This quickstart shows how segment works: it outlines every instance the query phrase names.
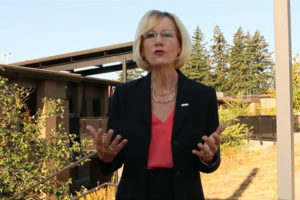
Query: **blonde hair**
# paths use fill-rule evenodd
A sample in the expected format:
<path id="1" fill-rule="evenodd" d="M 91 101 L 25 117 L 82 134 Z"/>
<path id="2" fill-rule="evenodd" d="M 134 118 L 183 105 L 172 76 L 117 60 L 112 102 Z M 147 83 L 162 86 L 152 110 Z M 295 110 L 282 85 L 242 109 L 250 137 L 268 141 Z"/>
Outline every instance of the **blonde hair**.
<path id="1" fill-rule="evenodd" d="M 179 40 L 181 49 L 181 53 L 180 54 L 177 58 L 175 62 L 175 68 L 178 69 L 184 66 L 188 59 L 190 55 L 191 49 L 191 44 L 190 37 L 185 27 L 178 17 L 168 12 L 163 12 L 156 10 L 150 10 L 142 17 L 137 28 L 136 34 L 135 36 L 135 40 L 133 44 L 133 57 L 138 67 L 148 71 L 151 71 L 151 66 L 142 58 L 140 54 L 141 50 L 141 46 L 143 41 L 143 39 L 142 35 L 154 28 L 157 24 L 158 25 L 162 18 L 166 17 L 171 19 L 174 23 L 176 27 L 178 32 L 177 36 Z"/>

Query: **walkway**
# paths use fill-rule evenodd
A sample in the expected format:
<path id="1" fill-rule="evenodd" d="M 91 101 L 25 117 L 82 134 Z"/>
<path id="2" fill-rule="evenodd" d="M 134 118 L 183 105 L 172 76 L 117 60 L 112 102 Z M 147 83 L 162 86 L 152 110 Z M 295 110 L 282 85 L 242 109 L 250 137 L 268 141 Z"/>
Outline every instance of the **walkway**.
<path id="1" fill-rule="evenodd" d="M 298 170 L 295 174 L 295 200 L 300 200 L 300 170 Z M 294 134 L 294 143 L 296 144 L 300 144 L 300 132 L 298 132 Z"/>

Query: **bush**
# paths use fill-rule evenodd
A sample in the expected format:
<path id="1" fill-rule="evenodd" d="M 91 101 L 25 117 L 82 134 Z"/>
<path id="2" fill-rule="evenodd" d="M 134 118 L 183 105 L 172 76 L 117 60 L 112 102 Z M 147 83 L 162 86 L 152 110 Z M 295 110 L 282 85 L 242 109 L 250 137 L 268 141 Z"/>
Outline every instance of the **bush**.
<path id="1" fill-rule="evenodd" d="M 74 158 L 77 159 L 74 155 L 82 155 L 83 151 L 79 143 L 75 141 L 75 135 L 67 133 L 63 128 L 61 122 L 55 130 L 51 130 L 46 139 L 41 136 L 41 130 L 45 129 L 47 121 L 53 117 L 62 118 L 63 114 L 62 100 L 56 99 L 44 99 L 44 110 L 38 110 L 34 116 L 30 116 L 25 103 L 30 94 L 30 90 L 20 87 L 16 84 L 9 83 L 8 80 L 0 76 L 0 169 L 0 199 L 6 199 L 30 186 L 70 164 Z M 63 182 L 54 178 L 36 187 L 28 194 L 21 195 L 16 199 L 38 199 L 43 195 L 47 194 L 56 196 L 60 199 L 69 199 L 69 194 L 68 187 L 71 181 Z"/>
<path id="2" fill-rule="evenodd" d="M 244 115 L 247 114 L 247 110 L 248 102 L 244 102 L 240 100 L 235 101 L 231 102 L 226 102 L 225 105 L 226 109 L 220 109 L 219 111 L 220 123 L 222 124 L 226 124 L 227 126 L 226 128 L 221 135 L 222 141 L 221 149 L 232 147 L 239 147 L 246 144 L 247 139 L 246 141 L 245 139 L 250 136 L 250 131 L 251 127 L 247 127 L 247 125 L 245 124 L 241 124 L 239 121 L 238 116 Z"/>

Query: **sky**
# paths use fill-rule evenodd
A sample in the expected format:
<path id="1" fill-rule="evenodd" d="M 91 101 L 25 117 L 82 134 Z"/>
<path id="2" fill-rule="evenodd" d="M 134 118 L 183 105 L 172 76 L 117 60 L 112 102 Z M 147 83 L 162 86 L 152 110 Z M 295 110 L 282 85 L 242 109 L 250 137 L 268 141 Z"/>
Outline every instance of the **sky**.
<path id="1" fill-rule="evenodd" d="M 178 16 L 186 27 L 192 37 L 197 25 L 204 34 L 205 41 L 209 44 L 213 35 L 213 30 L 216 25 L 220 27 L 228 43 L 232 45 L 232 39 L 234 34 L 240 26 L 244 31 L 253 34 L 257 29 L 265 37 L 266 41 L 269 45 L 269 51 L 274 53 L 273 0 L 153 0 L 149 1 L 143 0 L 41 0 L 0 0 L 0 54 L 11 52 L 9 56 L 9 63 L 16 62 L 61 54 L 133 41 L 137 25 L 141 17 L 148 11 L 152 9 L 171 12 Z M 290 0 L 292 55 L 300 54 L 300 0 Z"/>

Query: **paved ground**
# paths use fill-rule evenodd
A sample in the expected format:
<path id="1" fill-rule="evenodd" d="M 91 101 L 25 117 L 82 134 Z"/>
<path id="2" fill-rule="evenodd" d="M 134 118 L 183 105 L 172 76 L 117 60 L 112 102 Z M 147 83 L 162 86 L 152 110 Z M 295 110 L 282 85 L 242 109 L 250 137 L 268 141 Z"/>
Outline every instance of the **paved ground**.
<path id="1" fill-rule="evenodd" d="M 300 171 L 297 171 L 295 174 L 295 200 L 300 200 Z M 300 132 L 298 132 L 294 134 L 294 143 L 296 144 L 300 144 Z"/>
<path id="2" fill-rule="evenodd" d="M 299 200 L 300 198 L 300 171 L 297 171 L 295 174 L 295 200 Z"/>

